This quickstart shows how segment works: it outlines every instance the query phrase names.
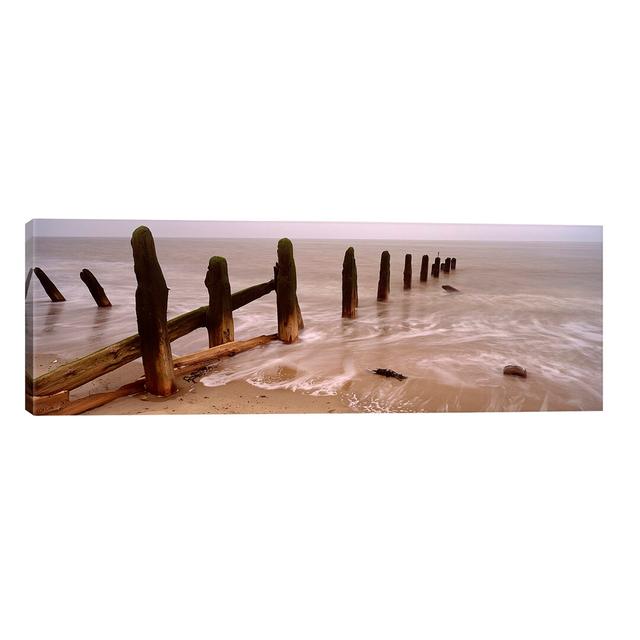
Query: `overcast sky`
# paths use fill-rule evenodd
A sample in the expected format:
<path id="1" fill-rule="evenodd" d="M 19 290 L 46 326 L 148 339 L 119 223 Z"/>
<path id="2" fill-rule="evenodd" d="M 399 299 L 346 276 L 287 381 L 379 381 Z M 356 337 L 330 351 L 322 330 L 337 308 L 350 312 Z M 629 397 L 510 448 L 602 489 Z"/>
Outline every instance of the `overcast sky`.
<path id="1" fill-rule="evenodd" d="M 109 237 L 128 237 L 136 227 L 143 224 L 149 227 L 156 237 L 280 238 L 286 236 L 295 239 L 309 238 L 324 239 L 393 239 L 434 240 L 553 241 L 602 242 L 602 226 L 499 225 L 388 223 L 290 222 L 189 221 L 151 220 L 91 220 L 37 219 L 34 226 L 35 235 L 42 236 L 84 237 L 96 236 Z"/>

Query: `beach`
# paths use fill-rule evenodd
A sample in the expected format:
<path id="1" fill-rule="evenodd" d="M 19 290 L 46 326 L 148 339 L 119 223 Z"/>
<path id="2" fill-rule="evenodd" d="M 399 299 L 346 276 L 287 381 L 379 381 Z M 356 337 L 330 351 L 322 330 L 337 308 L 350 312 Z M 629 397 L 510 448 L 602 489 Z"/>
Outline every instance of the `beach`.
<path id="1" fill-rule="evenodd" d="M 178 379 L 178 394 L 161 400 L 145 395 L 119 399 L 92 411 L 105 414 L 184 413 L 560 411 L 602 410 L 602 244 L 573 242 L 443 242 L 294 239 L 298 296 L 305 327 L 294 344 L 272 343 L 213 363 L 196 383 Z M 43 267 L 65 295 L 66 302 L 52 303 L 34 278 L 27 300 L 27 337 L 32 349 L 34 374 L 77 358 L 136 333 L 135 281 L 129 238 L 36 238 L 33 249 L 34 263 Z M 232 292 L 271 279 L 277 239 L 203 239 L 158 237 L 156 241 L 157 254 L 169 288 L 168 319 L 207 304 L 204 276 L 210 255 L 226 256 Z M 236 341 L 276 332 L 275 293 L 270 293 L 233 312 Z M 355 319 L 341 318 L 341 267 L 346 247 L 354 246 L 358 273 L 359 304 Z M 71 399 L 134 381 L 143 372 L 140 359 L 71 392 Z M 420 259 L 426 253 L 432 263 L 436 255 L 457 257 L 457 269 L 420 283 Z M 207 348 L 207 330 L 200 328 L 171 343 L 174 358 Z M 97 308 L 77 273 L 89 267 L 100 281 L 114 306 Z M 386 303 L 375 299 L 382 250 L 391 254 L 390 296 Z M 414 262 L 411 289 L 403 289 L 403 267 L 408 253 Z M 402 372 L 406 380 L 387 379 L 370 373 L 380 367 Z M 523 366 L 529 374 L 526 379 L 502 375 L 505 365 Z M 448 293 L 442 286 L 454 287 L 460 293 Z"/>
<path id="2" fill-rule="evenodd" d="M 83 414 L 88 415 L 227 414 L 328 413 L 344 413 L 353 411 L 335 396 L 314 396 L 301 392 L 296 392 L 285 389 L 261 390 L 243 381 L 235 381 L 219 387 L 207 387 L 197 380 L 193 381 L 185 380 L 185 376 L 176 376 L 178 390 L 174 395 L 164 398 L 142 393 L 118 399 Z M 71 400 L 92 394 L 115 389 L 140 377 L 144 372 L 140 361 L 126 364 L 120 368 L 73 391 L 70 395 Z M 37 376 L 58 366 L 59 358 L 51 354 L 38 356 L 36 370 Z"/>

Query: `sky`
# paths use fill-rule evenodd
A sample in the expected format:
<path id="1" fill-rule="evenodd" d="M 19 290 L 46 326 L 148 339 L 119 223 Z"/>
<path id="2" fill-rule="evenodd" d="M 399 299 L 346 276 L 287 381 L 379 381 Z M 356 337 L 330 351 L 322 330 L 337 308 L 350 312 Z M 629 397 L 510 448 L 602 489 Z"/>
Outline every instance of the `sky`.
<path id="1" fill-rule="evenodd" d="M 477 241 L 557 241 L 602 242 L 602 226 L 597 226 L 468 224 L 387 223 L 335 222 L 267 222 L 159 220 L 91 220 L 69 219 L 36 219 L 34 223 L 34 234 L 40 236 L 85 237 L 128 237 L 136 227 L 144 224 L 150 228 L 155 237 L 276 238 L 287 237 L 294 239 L 372 239 Z"/>

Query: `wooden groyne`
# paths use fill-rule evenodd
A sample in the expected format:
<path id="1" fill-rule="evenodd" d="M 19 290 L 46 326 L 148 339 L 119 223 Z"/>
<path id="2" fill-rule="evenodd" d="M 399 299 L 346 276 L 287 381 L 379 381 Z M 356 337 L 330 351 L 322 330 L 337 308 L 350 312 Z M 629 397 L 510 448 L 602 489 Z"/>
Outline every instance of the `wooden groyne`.
<path id="1" fill-rule="evenodd" d="M 215 360 L 278 340 L 285 343 L 296 342 L 304 325 L 297 292 L 297 275 L 292 242 L 284 237 L 277 244 L 277 261 L 273 269 L 274 279 L 231 293 L 227 260 L 221 256 L 213 256 L 208 262 L 204 282 L 208 297 L 208 304 L 170 319 L 167 315 L 169 290 L 157 256 L 153 237 L 148 227 L 140 227 L 132 233 L 131 243 L 137 287 L 135 296 L 138 333 L 67 363 L 34 379 L 26 373 L 26 407 L 33 413 L 70 415 L 83 412 L 115 399 L 143 391 L 162 397 L 172 395 L 176 390 L 176 375 L 193 371 Z M 273 291 L 276 295 L 277 334 L 237 341 L 234 330 L 233 312 Z M 70 392 L 141 357 L 145 376 L 117 389 L 70 400 Z M 354 247 L 347 247 L 342 266 L 342 317 L 354 319 L 359 305 L 356 261 Z M 170 348 L 173 341 L 201 328 L 207 329 L 209 349 L 175 359 Z M 377 301 L 388 301 L 390 294 L 390 251 L 382 251 L 380 259 Z M 87 269 L 82 269 L 81 277 L 99 307 L 112 306 L 94 275 Z M 53 302 L 64 301 L 64 297 L 40 268 L 36 267 L 27 274 L 25 289 L 27 294 L 32 272 L 37 276 Z M 432 264 L 432 276 L 438 278 L 441 266 L 445 273 L 455 270 L 456 258 L 447 258 L 443 263 L 438 256 Z M 412 285 L 412 254 L 405 254 L 403 277 L 404 290 L 410 290 Z M 426 283 L 429 267 L 429 256 L 422 255 L 420 281 Z"/>
<path id="2" fill-rule="evenodd" d="M 168 289 L 156 253 L 152 233 L 147 227 L 140 227 L 133 232 L 131 241 L 137 285 L 136 294 L 136 316 L 139 333 L 60 366 L 34 379 L 26 375 L 26 407 L 33 413 L 64 412 L 64 407 L 74 405 L 69 411 L 76 413 L 113 399 L 145 389 L 149 393 L 160 396 L 171 395 L 176 389 L 175 372 L 202 362 L 210 357 L 217 358 L 230 355 L 278 339 L 286 343 L 295 342 L 304 324 L 297 296 L 296 270 L 291 240 L 284 239 L 279 242 L 273 279 L 230 294 L 226 260 L 215 255 L 209 262 L 205 281 L 210 303 L 167 321 Z M 239 342 L 234 340 L 232 312 L 273 291 L 277 293 L 278 333 L 273 336 L 263 336 Z M 106 392 L 96 399 L 83 403 L 69 400 L 69 392 L 114 370 L 142 356 L 144 378 L 113 392 Z M 209 336 L 210 350 L 173 359 L 170 343 L 200 328 L 206 328 Z"/>

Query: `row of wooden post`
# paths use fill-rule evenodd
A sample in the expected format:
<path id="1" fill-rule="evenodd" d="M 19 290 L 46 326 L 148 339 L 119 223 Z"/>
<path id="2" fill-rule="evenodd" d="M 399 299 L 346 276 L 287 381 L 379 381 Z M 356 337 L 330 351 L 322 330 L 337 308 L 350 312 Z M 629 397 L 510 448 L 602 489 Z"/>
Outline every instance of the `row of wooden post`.
<path id="1" fill-rule="evenodd" d="M 354 247 L 349 247 L 345 253 L 342 274 L 342 318 L 355 318 L 358 304 L 357 281 L 357 273 Z M 387 301 L 390 293 L 390 255 L 388 251 L 383 251 L 381 255 L 377 295 L 377 300 L 381 302 Z M 433 278 L 438 278 L 442 266 L 442 271 L 446 273 L 456 269 L 456 258 L 448 258 L 442 263 L 440 257 L 436 257 L 432 265 L 431 274 Z M 403 286 L 406 291 L 412 288 L 412 254 L 406 254 L 403 275 Z M 422 255 L 420 274 L 420 282 L 426 282 L 429 269 L 429 255 Z"/>
<path id="2" fill-rule="evenodd" d="M 136 297 L 136 312 L 147 391 L 157 396 L 169 396 L 175 391 L 174 371 L 167 320 L 168 289 L 156 255 L 155 247 L 151 231 L 146 227 L 140 227 L 134 231 L 131 241 L 137 282 Z M 277 243 L 277 264 L 274 270 L 277 305 L 278 338 L 285 343 L 292 343 L 296 341 L 303 323 L 297 296 L 297 280 L 292 242 L 285 237 Z M 205 285 L 209 293 L 209 303 L 205 318 L 210 348 L 234 341 L 233 306 L 226 259 L 215 255 L 210 259 L 205 279 Z"/>
<path id="3" fill-rule="evenodd" d="M 31 281 L 32 274 L 35 274 L 52 302 L 64 302 L 66 299 L 51 280 L 41 268 L 37 267 L 30 269 L 27 275 L 25 286 L 25 298 L 28 293 L 29 286 Z M 88 288 L 98 307 L 108 307 L 112 306 L 103 288 L 90 270 L 84 268 L 80 273 L 80 277 L 82 281 Z"/>

